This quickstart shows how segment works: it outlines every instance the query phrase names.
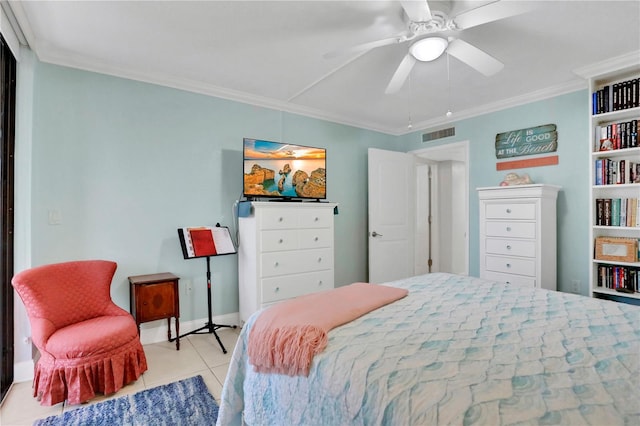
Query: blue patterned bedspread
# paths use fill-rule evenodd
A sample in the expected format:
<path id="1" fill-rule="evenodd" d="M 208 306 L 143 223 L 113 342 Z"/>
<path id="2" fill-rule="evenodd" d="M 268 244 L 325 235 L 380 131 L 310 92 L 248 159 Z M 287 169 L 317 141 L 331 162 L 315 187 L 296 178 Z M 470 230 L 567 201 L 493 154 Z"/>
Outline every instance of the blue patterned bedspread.
<path id="1" fill-rule="evenodd" d="M 640 307 L 558 292 L 512 286 L 469 277 L 437 273 L 390 283 L 410 290 L 407 297 L 331 331 L 327 348 L 315 357 L 308 378 L 255 373 L 247 358 L 246 351 L 249 331 L 259 312 L 254 314 L 243 328 L 231 361 L 221 400 L 218 425 L 304 425 L 412 425 L 477 424 L 482 425 L 547 424 L 640 425 Z"/>

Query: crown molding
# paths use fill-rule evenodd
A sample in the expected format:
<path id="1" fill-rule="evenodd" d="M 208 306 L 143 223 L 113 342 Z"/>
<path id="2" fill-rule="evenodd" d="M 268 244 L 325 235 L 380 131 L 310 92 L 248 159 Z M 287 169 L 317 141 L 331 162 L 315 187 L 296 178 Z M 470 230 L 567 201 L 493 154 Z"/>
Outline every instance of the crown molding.
<path id="1" fill-rule="evenodd" d="M 391 134 L 392 129 L 384 127 L 372 122 L 353 120 L 321 110 L 277 100 L 217 86 L 190 79 L 181 78 L 166 74 L 120 68 L 98 60 L 89 60 L 85 57 L 55 50 L 48 46 L 37 45 L 36 53 L 40 61 L 56 65 L 78 69 L 158 85 L 239 102 L 259 107 L 267 108 L 360 128 L 387 134 Z"/>
<path id="2" fill-rule="evenodd" d="M 456 111 L 452 116 L 433 119 L 415 123 L 410 131 L 407 127 L 386 127 L 374 122 L 355 120 L 322 110 L 294 104 L 286 101 L 281 101 L 266 97 L 258 96 L 189 79 L 180 78 L 170 75 L 145 71 L 132 70 L 116 67 L 110 64 L 80 56 L 54 50 L 36 43 L 38 59 L 43 62 L 153 84 L 243 103 L 259 107 L 281 111 L 386 134 L 393 136 L 400 136 L 415 132 L 422 131 L 438 126 L 518 106 L 587 88 L 587 81 L 581 78 L 577 78 L 566 83 L 504 100 L 461 111 Z"/>
<path id="3" fill-rule="evenodd" d="M 608 74 L 614 72 L 618 72 L 621 70 L 631 69 L 640 67 L 640 51 L 635 51 L 602 61 L 583 67 L 578 68 L 573 71 L 575 74 L 586 79 Z"/>
<path id="4" fill-rule="evenodd" d="M 515 97 L 487 104 L 474 108 L 454 112 L 450 118 L 444 115 L 440 118 L 415 123 L 409 132 L 407 128 L 397 129 L 395 135 L 403 135 L 419 131 L 429 130 L 442 125 L 450 125 L 458 121 L 471 118 L 506 109 L 523 105 L 542 100 L 548 99 L 587 88 L 588 86 L 587 82 L 582 79 L 574 79 L 574 80 L 548 88 L 528 93 Z"/>

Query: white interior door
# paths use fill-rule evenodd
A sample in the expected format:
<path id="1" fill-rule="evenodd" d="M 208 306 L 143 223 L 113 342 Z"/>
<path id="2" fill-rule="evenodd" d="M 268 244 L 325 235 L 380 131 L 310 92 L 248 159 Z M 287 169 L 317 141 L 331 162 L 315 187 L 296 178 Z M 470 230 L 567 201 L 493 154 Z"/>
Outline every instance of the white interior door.
<path id="1" fill-rule="evenodd" d="M 380 283 L 408 277 L 414 275 L 414 242 L 413 238 L 415 203 L 414 155 L 404 153 L 370 148 L 368 152 L 368 167 L 369 259 L 369 282 Z"/>

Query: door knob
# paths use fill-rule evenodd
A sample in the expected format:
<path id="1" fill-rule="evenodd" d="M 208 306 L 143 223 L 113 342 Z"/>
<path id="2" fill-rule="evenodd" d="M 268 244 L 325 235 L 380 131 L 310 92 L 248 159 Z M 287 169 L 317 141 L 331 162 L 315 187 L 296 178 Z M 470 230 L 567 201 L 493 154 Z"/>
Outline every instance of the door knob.
<path id="1" fill-rule="evenodd" d="M 380 234 L 375 231 L 374 230 L 371 234 L 372 237 L 376 237 L 380 236 L 381 238 L 382 234 Z"/>

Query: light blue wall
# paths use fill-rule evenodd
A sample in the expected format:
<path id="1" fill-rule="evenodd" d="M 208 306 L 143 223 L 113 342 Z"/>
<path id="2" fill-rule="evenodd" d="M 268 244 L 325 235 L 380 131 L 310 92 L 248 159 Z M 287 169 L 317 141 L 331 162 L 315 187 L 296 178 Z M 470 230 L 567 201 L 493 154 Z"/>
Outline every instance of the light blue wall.
<path id="1" fill-rule="evenodd" d="M 558 258 L 558 290 L 569 291 L 571 280 L 579 280 L 581 284 L 580 294 L 588 295 L 588 279 L 589 257 L 588 253 L 589 215 L 588 197 L 589 155 L 588 92 L 584 90 L 548 99 L 451 123 L 456 128 L 456 135 L 431 144 L 422 143 L 422 134 L 429 131 L 416 132 L 400 137 L 403 150 L 412 150 L 465 140 L 470 141 L 470 197 L 469 201 L 470 223 L 470 274 L 477 276 L 479 272 L 479 204 L 476 187 L 497 186 L 508 172 L 527 173 L 535 182 L 562 186 L 557 202 Z M 500 171 L 496 171 L 495 138 L 497 133 L 537 126 L 545 124 L 557 124 L 559 165 Z"/>
<path id="2" fill-rule="evenodd" d="M 79 259 L 101 258 L 115 260 L 119 264 L 112 290 L 114 301 L 124 308 L 130 307 L 127 276 L 168 271 L 181 277 L 181 319 L 186 320 L 206 317 L 206 265 L 203 259 L 183 260 L 177 235 L 177 227 L 214 224 L 233 225 L 232 206 L 242 191 L 242 137 L 253 137 L 327 148 L 328 200 L 339 203 L 339 214 L 336 218 L 336 285 L 366 280 L 367 210 L 366 206 L 367 148 L 392 146 L 397 138 L 384 134 L 159 86 L 41 63 L 36 63 L 34 74 L 32 190 L 32 265 Z M 237 259 L 236 255 L 212 258 L 214 316 L 238 311 Z M 48 224 L 48 211 L 60 210 L 63 223 L 55 225 Z M 189 281 L 194 285 L 192 293 L 186 290 Z"/>
<path id="3" fill-rule="evenodd" d="M 186 320 L 206 317 L 205 260 L 183 260 L 176 232 L 177 227 L 217 223 L 232 225 L 232 205 L 241 193 L 241 138 L 252 137 L 325 147 L 328 151 L 328 200 L 339 203 L 340 214 L 336 218 L 336 285 L 367 280 L 367 147 L 401 150 L 422 149 L 421 132 L 398 137 L 174 89 L 36 62 L 34 69 L 32 150 L 31 253 L 33 265 L 76 259 L 103 258 L 119 262 L 112 292 L 115 302 L 128 309 L 128 276 L 169 270 L 181 277 L 181 318 Z M 579 92 L 458 122 L 455 136 L 441 142 L 471 141 L 470 186 L 470 273 L 478 274 L 478 202 L 475 187 L 496 185 L 505 174 L 495 171 L 494 139 L 496 133 L 549 123 L 558 125 L 560 165 L 524 170 L 536 181 L 563 186 L 558 203 L 558 273 L 560 290 L 568 290 L 569 279 L 581 280 L 583 294 L 587 294 L 588 187 L 583 179 L 588 173 L 588 151 L 587 92 Z M 214 290 L 214 315 L 238 312 L 237 256 L 226 256 L 212 259 Z M 59 209 L 63 222 L 59 225 L 48 224 L 48 210 Z M 188 282 L 193 284 L 193 292 L 186 291 Z"/>

